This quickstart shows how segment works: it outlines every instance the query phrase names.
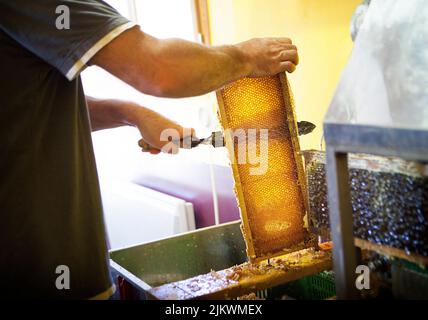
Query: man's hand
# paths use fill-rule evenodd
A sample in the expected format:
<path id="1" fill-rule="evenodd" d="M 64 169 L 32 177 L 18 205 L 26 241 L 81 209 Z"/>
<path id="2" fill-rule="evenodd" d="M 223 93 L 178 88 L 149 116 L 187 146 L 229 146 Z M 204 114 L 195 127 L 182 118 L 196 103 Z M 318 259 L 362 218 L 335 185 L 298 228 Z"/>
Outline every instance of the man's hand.
<path id="1" fill-rule="evenodd" d="M 256 77 L 267 76 L 286 71 L 291 73 L 294 72 L 299 62 L 297 47 L 293 45 L 291 40 L 287 38 L 256 38 L 236 45 L 242 52 L 251 68 L 249 76 Z"/>
<path id="2" fill-rule="evenodd" d="M 127 125 L 136 127 L 140 132 L 142 139 L 139 143 L 143 151 L 157 154 L 163 151 L 169 153 L 177 153 L 181 142 L 188 138 L 190 140 L 194 134 L 194 129 L 189 128 L 185 128 L 173 121 L 151 110 L 134 103 L 125 101 L 108 99 L 97 99 L 86 96 L 91 123 L 91 126 L 93 131 L 118 127 Z"/>
<path id="3" fill-rule="evenodd" d="M 139 143 L 140 146 L 143 152 L 149 152 L 153 154 L 157 154 L 161 152 L 171 153 L 173 154 L 178 153 L 179 148 L 184 140 L 188 138 L 190 140 L 195 134 L 194 128 L 185 128 L 173 121 L 153 111 L 140 106 L 133 116 L 134 125 L 140 130 L 142 138 Z"/>

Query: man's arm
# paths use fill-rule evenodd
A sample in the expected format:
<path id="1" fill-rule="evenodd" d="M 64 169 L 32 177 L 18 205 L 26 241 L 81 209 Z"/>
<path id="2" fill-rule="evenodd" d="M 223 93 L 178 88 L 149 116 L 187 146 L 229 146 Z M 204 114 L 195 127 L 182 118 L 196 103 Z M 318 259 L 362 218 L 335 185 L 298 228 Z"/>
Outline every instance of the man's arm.
<path id="1" fill-rule="evenodd" d="M 97 99 L 92 97 L 86 96 L 92 131 L 114 128 L 122 126 L 134 126 L 136 121 L 137 106 L 132 103 L 119 100 L 109 99 Z"/>
<path id="2" fill-rule="evenodd" d="M 201 95 L 217 89 L 228 83 L 243 77 L 273 75 L 284 71 L 293 72 L 298 62 L 297 50 L 289 38 L 270 38 L 254 39 L 234 45 L 211 47 L 179 39 L 160 40 L 142 32 L 138 26 L 124 32 L 102 49 L 91 59 L 90 64 L 97 65 L 144 93 L 162 97 L 184 97 Z"/>
<path id="3" fill-rule="evenodd" d="M 184 128 L 175 122 L 151 110 L 134 103 L 125 101 L 110 99 L 98 99 L 86 96 L 92 129 L 92 131 L 114 128 L 122 126 L 134 126 L 139 130 L 143 139 L 151 148 L 148 152 L 155 153 L 159 153 L 162 148 L 169 142 L 167 141 L 161 141 L 161 134 L 164 129 L 175 130 L 182 140 L 186 134 L 190 135 L 194 135 L 194 130 L 189 128 Z"/>

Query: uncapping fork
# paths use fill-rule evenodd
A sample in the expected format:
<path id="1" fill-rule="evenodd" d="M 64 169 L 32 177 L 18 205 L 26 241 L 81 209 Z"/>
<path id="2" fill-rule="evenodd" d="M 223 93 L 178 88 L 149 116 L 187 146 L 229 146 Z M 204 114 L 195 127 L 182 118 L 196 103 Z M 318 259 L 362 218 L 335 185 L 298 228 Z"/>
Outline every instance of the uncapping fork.
<path id="1" fill-rule="evenodd" d="M 211 145 L 216 148 L 225 146 L 225 141 L 223 133 L 224 132 L 218 131 L 212 133 L 208 138 L 199 139 L 192 137 L 191 140 L 190 147 L 185 139 L 181 139 L 177 141 L 172 142 L 181 148 L 190 149 L 196 147 L 200 145 Z M 298 132 L 299 136 L 305 135 L 310 133 L 317 127 L 313 123 L 306 121 L 298 122 Z M 141 148 L 146 151 L 153 149 L 149 144 L 142 139 L 140 139 L 138 143 Z"/>

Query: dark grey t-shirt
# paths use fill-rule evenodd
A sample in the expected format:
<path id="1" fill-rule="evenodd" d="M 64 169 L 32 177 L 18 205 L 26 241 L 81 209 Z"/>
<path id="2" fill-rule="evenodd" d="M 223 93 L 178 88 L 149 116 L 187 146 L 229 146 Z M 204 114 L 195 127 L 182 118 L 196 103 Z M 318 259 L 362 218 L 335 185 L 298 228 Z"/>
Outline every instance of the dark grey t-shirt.
<path id="1" fill-rule="evenodd" d="M 64 1 L 44 0 L 0 0 L 0 237 L 0 256 L 1 292 L 10 296 L 45 298 L 91 298 L 109 290 L 112 286 L 109 271 L 100 193 L 90 133 L 90 126 L 85 98 L 79 74 L 85 62 L 113 37 L 130 27 L 130 22 L 101 0 L 68 0 Z M 55 22 L 59 14 L 55 13 L 57 5 L 67 5 L 70 10 L 70 30 L 57 30 Z M 66 265 L 70 271 L 70 290 L 59 290 L 56 286 L 56 267 Z"/>

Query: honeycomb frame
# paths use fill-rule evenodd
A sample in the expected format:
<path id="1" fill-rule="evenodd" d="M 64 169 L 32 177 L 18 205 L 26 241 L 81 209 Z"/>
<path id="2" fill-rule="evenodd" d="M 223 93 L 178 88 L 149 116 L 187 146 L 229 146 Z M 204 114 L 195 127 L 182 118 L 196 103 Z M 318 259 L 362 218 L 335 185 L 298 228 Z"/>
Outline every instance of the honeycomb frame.
<path id="1" fill-rule="evenodd" d="M 276 87 L 280 92 L 275 93 L 280 100 L 274 102 L 280 104 L 285 108 L 286 123 L 281 124 L 287 127 L 287 134 L 291 144 L 295 169 L 295 178 L 294 183 L 299 193 L 300 211 L 302 238 L 290 245 L 278 247 L 268 252 L 261 248 L 254 236 L 255 232 L 251 227 L 251 209 L 247 200 L 246 200 L 243 182 L 241 178 L 232 135 L 224 129 L 239 129 L 233 127 L 228 119 L 228 106 L 225 105 L 225 92 L 237 83 L 232 83 L 217 91 L 217 95 L 219 116 L 221 124 L 225 132 L 225 140 L 231 162 L 232 169 L 235 182 L 235 192 L 239 205 L 241 217 L 241 227 L 246 244 L 247 254 L 251 261 L 257 261 L 306 248 L 314 244 L 314 239 L 308 233 L 304 222 L 304 218 L 308 209 L 308 204 L 306 188 L 306 177 L 305 179 L 303 160 L 300 151 L 297 122 L 294 107 L 294 102 L 289 84 L 285 72 L 274 76 L 266 77 L 266 81 L 274 81 Z M 254 81 L 253 78 L 245 78 L 238 81 Z M 234 89 L 239 90 L 239 85 Z"/>

